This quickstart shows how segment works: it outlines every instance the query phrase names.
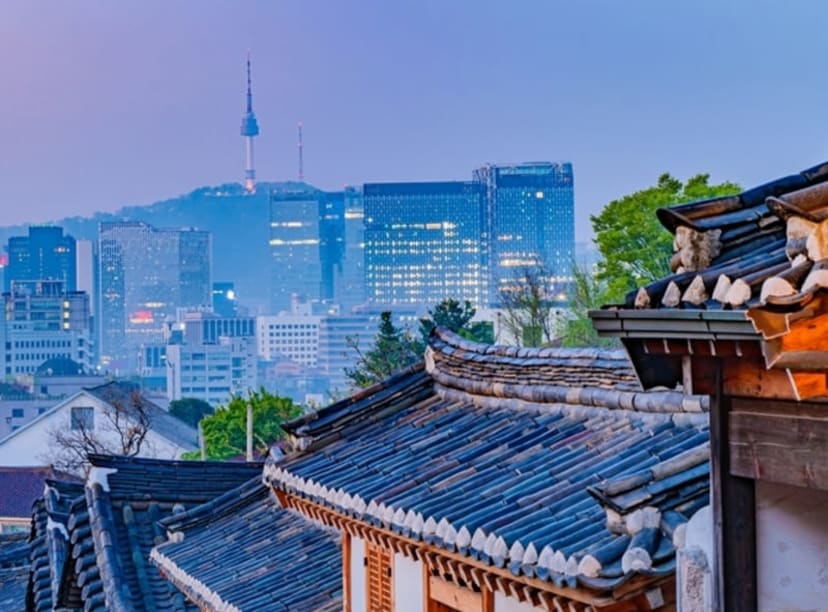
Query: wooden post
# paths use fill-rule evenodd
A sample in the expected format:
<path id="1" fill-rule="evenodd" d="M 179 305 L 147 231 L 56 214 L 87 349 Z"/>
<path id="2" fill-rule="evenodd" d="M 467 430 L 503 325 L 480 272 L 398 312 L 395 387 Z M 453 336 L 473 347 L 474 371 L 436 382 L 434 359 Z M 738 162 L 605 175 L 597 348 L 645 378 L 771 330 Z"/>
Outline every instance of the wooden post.
<path id="1" fill-rule="evenodd" d="M 722 359 L 716 359 L 715 392 L 711 397 L 710 424 L 711 468 L 711 498 L 715 557 L 713 567 L 716 600 L 714 609 L 730 612 L 755 612 L 757 604 L 755 493 L 754 480 L 733 476 L 730 472 L 729 443 L 729 427 L 730 397 L 723 394 Z"/>
<path id="2" fill-rule="evenodd" d="M 248 402 L 247 406 L 246 429 L 246 459 L 249 463 L 253 461 L 253 411 L 252 404 Z"/>

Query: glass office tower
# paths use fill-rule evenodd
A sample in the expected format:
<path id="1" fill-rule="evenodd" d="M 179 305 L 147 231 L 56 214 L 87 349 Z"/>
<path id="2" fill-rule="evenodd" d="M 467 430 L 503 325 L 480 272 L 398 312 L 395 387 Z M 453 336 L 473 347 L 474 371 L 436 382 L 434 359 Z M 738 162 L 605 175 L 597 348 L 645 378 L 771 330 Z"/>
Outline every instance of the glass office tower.
<path id="1" fill-rule="evenodd" d="M 174 318 L 177 307 L 208 306 L 211 301 L 211 242 L 210 233 L 191 229 L 157 229 L 145 223 L 133 222 L 100 223 L 98 244 L 99 256 L 99 319 L 102 362 L 113 367 L 129 368 L 136 362 L 142 344 L 159 344 L 163 338 L 163 324 L 169 318 Z"/>
<path id="2" fill-rule="evenodd" d="M 14 281 L 58 280 L 62 281 L 65 291 L 75 291 L 77 287 L 76 242 L 72 236 L 64 235 L 62 227 L 46 226 L 31 226 L 28 231 L 28 236 L 17 236 L 9 238 L 8 247 L 8 262 L 4 277 L 4 290 L 9 292 Z"/>
<path id="3" fill-rule="evenodd" d="M 484 186 L 478 182 L 432 182 L 428 183 L 392 183 L 364 185 L 365 269 L 366 291 L 369 302 L 380 305 L 415 305 L 432 306 L 447 298 L 466 300 L 479 307 L 486 303 L 486 203 Z"/>
<path id="4" fill-rule="evenodd" d="M 572 163 L 537 162 L 508 165 L 486 165 L 474 171 L 474 179 L 486 187 L 488 206 L 488 229 L 491 237 L 489 262 L 490 270 L 490 287 L 492 302 L 496 303 L 500 291 L 521 275 L 523 269 L 541 264 L 548 271 L 554 284 L 563 287 L 571 275 L 571 268 L 574 255 L 574 191 Z"/>

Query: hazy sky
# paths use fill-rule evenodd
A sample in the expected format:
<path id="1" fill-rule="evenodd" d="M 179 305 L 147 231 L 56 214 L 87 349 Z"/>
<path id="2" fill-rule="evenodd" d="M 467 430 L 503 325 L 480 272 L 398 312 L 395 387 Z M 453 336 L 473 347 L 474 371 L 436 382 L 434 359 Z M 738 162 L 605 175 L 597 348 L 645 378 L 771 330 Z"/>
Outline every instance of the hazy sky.
<path id="1" fill-rule="evenodd" d="M 369 181 L 466 179 L 480 162 L 571 159 L 575 168 L 577 238 L 590 236 L 589 216 L 615 197 L 652 184 L 663 170 L 684 178 L 702 170 L 717 180 L 734 180 L 748 186 L 828 159 L 827 2 L 818 1 L 653 1 L 454 0 L 80 1 L 3 0 L 0 4 L 0 224 L 36 222 L 172 197 L 200 186 L 243 179 L 243 144 L 238 130 L 244 103 L 244 59 L 249 48 L 254 60 L 254 106 L 262 129 L 256 145 L 259 179 L 280 180 L 297 176 L 296 121 L 304 121 L 306 178 L 311 184 L 328 189 Z"/>

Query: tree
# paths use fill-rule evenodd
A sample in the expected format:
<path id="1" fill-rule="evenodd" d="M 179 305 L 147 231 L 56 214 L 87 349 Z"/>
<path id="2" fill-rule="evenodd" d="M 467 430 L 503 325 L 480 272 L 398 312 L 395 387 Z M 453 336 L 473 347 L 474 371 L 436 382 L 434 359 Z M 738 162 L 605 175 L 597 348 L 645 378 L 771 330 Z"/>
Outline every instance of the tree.
<path id="1" fill-rule="evenodd" d="M 201 421 L 202 433 L 204 440 L 207 459 L 223 460 L 246 453 L 247 405 L 251 404 L 253 411 L 253 447 L 261 454 L 267 453 L 271 445 L 285 436 L 284 432 L 281 428 L 282 423 L 302 415 L 302 408 L 294 403 L 290 398 L 273 395 L 262 388 L 258 391 L 250 391 L 247 397 L 234 396 L 227 405 L 220 405 L 212 415 L 204 417 Z M 200 459 L 200 451 L 195 451 L 182 455 L 188 459 Z"/>
<path id="2" fill-rule="evenodd" d="M 379 327 L 372 347 L 365 351 L 360 347 L 358 338 L 348 337 L 346 341 L 348 347 L 356 351 L 357 359 L 355 366 L 345 370 L 346 376 L 358 387 L 367 387 L 385 379 L 394 373 L 419 361 L 422 357 L 422 349 L 418 342 L 406 331 L 396 327 L 393 323 L 390 311 L 381 312 Z"/>
<path id="3" fill-rule="evenodd" d="M 167 412 L 193 427 L 197 427 L 200 420 L 204 417 L 214 413 L 214 409 L 210 404 L 203 400 L 195 398 L 183 398 L 171 401 Z"/>
<path id="4" fill-rule="evenodd" d="M 599 309 L 606 301 L 606 283 L 597 279 L 591 271 L 582 266 L 573 265 L 573 275 L 568 294 L 569 300 L 568 304 L 569 308 L 567 314 L 558 319 L 556 333 L 563 347 L 617 347 L 619 343 L 615 338 L 601 338 L 597 333 L 588 314 L 590 310 Z"/>
<path id="5" fill-rule="evenodd" d="M 430 333 L 436 326 L 443 326 L 469 340 L 490 344 L 494 343 L 493 325 L 489 322 L 472 322 L 476 310 L 467 299 L 462 304 L 454 298 L 447 298 L 428 311 L 428 316 L 420 319 L 420 334 L 422 341 L 423 351 L 427 344 Z"/>
<path id="6" fill-rule="evenodd" d="M 684 184 L 667 173 L 663 173 L 655 186 L 627 195 L 606 205 L 600 214 L 591 217 L 596 243 L 603 259 L 598 263 L 598 280 L 608 283 L 606 299 L 610 302 L 621 302 L 626 293 L 640 286 L 669 274 L 669 261 L 672 251 L 672 235 L 660 225 L 655 214 L 656 209 L 674 204 L 734 194 L 742 190 L 737 184 L 729 182 L 709 185 L 709 174 L 699 174 L 692 177 Z"/>
<path id="7" fill-rule="evenodd" d="M 52 450 L 50 461 L 56 468 L 73 473 L 87 472 L 89 467 L 88 454 L 102 454 L 126 456 L 130 457 L 139 455 L 145 446 L 147 435 L 151 428 L 151 416 L 145 400 L 137 390 L 132 390 L 126 398 L 116 398 L 109 400 L 103 409 L 96 409 L 91 406 L 71 406 L 70 428 L 57 427 L 49 432 L 49 445 Z"/>
<path id="8" fill-rule="evenodd" d="M 555 325 L 552 318 L 554 307 L 552 299 L 554 294 L 550 272 L 541 263 L 534 266 L 525 266 L 514 277 L 510 285 L 500 290 L 500 304 L 502 309 L 501 324 L 511 338 L 511 341 L 520 346 L 535 347 L 551 343 L 554 337 Z"/>

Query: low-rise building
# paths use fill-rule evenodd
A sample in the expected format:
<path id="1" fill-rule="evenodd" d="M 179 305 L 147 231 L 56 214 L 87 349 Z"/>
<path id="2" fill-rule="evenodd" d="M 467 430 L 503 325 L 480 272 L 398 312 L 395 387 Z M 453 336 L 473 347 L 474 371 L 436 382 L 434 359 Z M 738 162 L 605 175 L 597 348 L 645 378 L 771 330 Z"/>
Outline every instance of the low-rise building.
<path id="1" fill-rule="evenodd" d="M 197 433 L 193 428 L 172 416 L 144 397 L 135 385 L 114 382 L 83 390 L 60 402 L 0 440 L 0 466 L 26 466 L 52 464 L 69 469 L 82 469 L 86 453 L 96 450 L 105 450 L 111 452 L 172 459 L 180 457 L 181 453 L 197 449 Z"/>

